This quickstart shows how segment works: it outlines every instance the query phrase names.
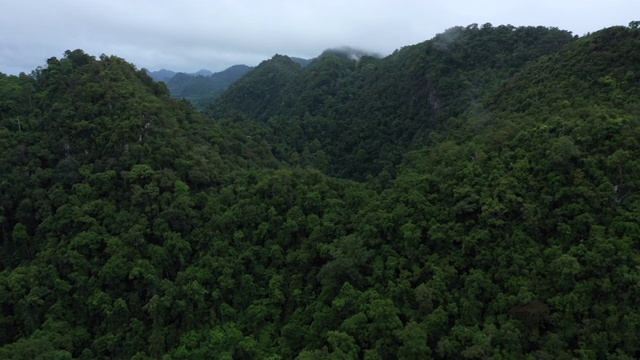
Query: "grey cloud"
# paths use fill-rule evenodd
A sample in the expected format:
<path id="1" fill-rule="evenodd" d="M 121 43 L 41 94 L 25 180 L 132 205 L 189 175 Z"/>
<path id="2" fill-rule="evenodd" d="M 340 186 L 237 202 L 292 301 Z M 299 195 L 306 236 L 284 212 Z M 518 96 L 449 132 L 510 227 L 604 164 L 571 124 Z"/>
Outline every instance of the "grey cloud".
<path id="1" fill-rule="evenodd" d="M 624 25 L 635 19 L 629 17 L 640 12 L 640 2 L 633 0 L 583 1 L 579 3 L 554 0 L 524 1 L 487 0 L 482 2 L 467 0 L 408 0 L 392 2 L 384 0 L 321 1 L 278 0 L 274 1 L 236 0 L 199 1 L 195 0 L 99 0 L 93 1 L 77 0 L 42 1 L 36 0 L 9 0 L 0 14 L 0 73 L 28 72 L 45 63 L 46 58 L 62 55 L 65 50 L 80 48 L 95 56 L 103 53 L 122 57 L 138 66 L 154 70 L 161 68 L 193 72 L 205 67 L 217 72 L 234 64 L 255 65 L 277 53 L 301 57 L 315 57 L 326 49 L 345 45 L 385 55 L 400 47 L 424 41 L 451 27 L 479 23 L 556 26 L 580 35 L 614 25 Z"/>

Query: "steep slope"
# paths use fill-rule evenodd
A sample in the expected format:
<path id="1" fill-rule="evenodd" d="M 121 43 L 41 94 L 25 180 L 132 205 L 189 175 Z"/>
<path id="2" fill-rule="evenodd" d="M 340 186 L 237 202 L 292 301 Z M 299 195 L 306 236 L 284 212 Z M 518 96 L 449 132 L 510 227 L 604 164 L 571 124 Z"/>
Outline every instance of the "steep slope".
<path id="1" fill-rule="evenodd" d="M 209 110 L 210 114 L 217 119 L 241 112 L 246 114 L 253 118 L 263 118 L 274 111 L 273 109 L 282 106 L 281 101 L 287 85 L 302 72 L 302 67 L 287 56 L 276 55 L 271 59 L 260 63 L 254 70 L 234 84 L 213 103 L 217 104 Z"/>
<path id="2" fill-rule="evenodd" d="M 571 358 L 580 356 L 634 358 L 640 355 L 635 328 L 639 326 L 634 284 L 640 279 L 637 218 L 640 200 L 638 190 L 640 145 L 637 140 L 640 135 L 640 83 L 636 75 L 640 69 L 640 30 L 615 27 L 600 31 L 577 41 L 558 54 L 531 64 L 458 118 L 448 129 L 437 136 L 437 144 L 408 155 L 397 181 L 386 192 L 379 208 L 381 213 L 387 207 L 404 215 L 405 226 L 399 228 L 401 234 L 417 241 L 412 248 L 418 260 L 435 254 L 432 276 L 423 289 L 432 313 L 425 320 L 430 330 L 447 328 L 448 335 L 436 330 L 431 344 L 440 358 L 496 353 L 496 346 L 513 354 L 529 353 L 538 358 Z M 387 238 L 391 241 L 398 235 L 391 233 Z"/>
<path id="3" fill-rule="evenodd" d="M 240 110 L 256 120 L 269 123 L 271 118 L 278 128 L 283 121 L 299 124 L 299 139 L 282 138 L 283 146 L 290 152 L 282 159 L 286 159 L 294 153 L 302 154 L 312 142 L 320 142 L 320 149 L 329 157 L 329 174 L 362 180 L 371 175 L 375 176 L 383 170 L 392 175 L 404 152 L 424 145 L 430 132 L 449 118 L 461 113 L 484 93 L 494 88 L 527 63 L 544 55 L 555 53 L 574 40 L 569 32 L 541 27 L 492 26 L 488 23 L 480 27 L 474 25 L 453 28 L 424 43 L 403 48 L 385 59 L 363 57 L 359 62 L 329 53 L 317 60 L 291 80 L 278 80 L 278 84 L 289 84 L 284 88 L 273 89 L 265 84 L 280 77 L 276 71 L 266 76 L 250 78 L 211 105 L 211 111 L 218 118 Z M 261 98 L 266 105 L 255 108 Z"/>
<path id="4" fill-rule="evenodd" d="M 639 197 L 637 191 L 640 122 L 638 102 L 638 29 L 615 27 L 582 38 L 554 55 L 535 61 L 486 93 L 477 93 L 477 100 L 432 135 L 430 146 L 407 155 L 397 179 L 387 187 L 381 177 L 369 184 L 381 187 L 380 195 L 363 204 L 352 221 L 353 229 L 331 242 L 331 259 L 316 273 L 321 285 L 318 303 L 305 307 L 297 301 L 298 316 L 312 323 L 309 332 L 299 332 L 297 344 L 306 344 L 299 358 L 320 358 L 333 355 L 432 358 L 480 358 L 498 354 L 506 358 L 570 358 L 579 357 L 631 359 L 640 356 L 636 331 L 639 326 L 635 284 L 640 278 L 640 255 L 637 250 Z"/>
<path id="5" fill-rule="evenodd" d="M 88 163 L 96 160 L 112 158 L 119 163 L 129 156 L 138 161 L 154 161 L 154 152 L 159 151 L 169 141 L 181 146 L 174 149 L 180 156 L 170 156 L 171 162 L 189 154 L 188 143 L 213 145 L 199 138 L 207 136 L 223 136 L 219 127 L 213 126 L 210 133 L 206 132 L 204 120 L 192 107 L 169 98 L 168 91 L 164 84 L 156 83 L 142 71 L 138 71 L 121 59 L 114 57 L 101 57 L 98 61 L 80 51 L 68 51 L 63 60 L 50 58 L 46 69 L 37 71 L 19 94 L 23 105 L 21 114 L 14 115 L 24 117 L 18 135 L 29 142 L 26 147 L 39 142 L 47 150 L 38 154 L 47 166 L 63 158 L 72 156 L 82 163 Z M 4 118 L 7 128 L 15 130 L 15 119 Z M 120 166 L 127 166 L 132 164 L 126 163 Z"/>
<path id="6" fill-rule="evenodd" d="M 2 149 L 0 182 L 2 186 L 0 201 L 3 216 L 2 231 L 4 240 L 10 238 L 11 231 L 20 223 L 29 234 L 36 237 L 30 246 L 37 248 L 47 242 L 44 238 L 36 236 L 38 224 L 50 213 L 52 204 L 46 195 L 56 189 L 62 192 L 73 192 L 76 184 L 96 186 L 96 181 L 106 188 L 90 193 L 97 195 L 103 192 L 120 200 L 122 195 L 118 190 L 128 182 L 128 175 L 134 167 L 151 171 L 145 175 L 183 181 L 191 187 L 208 187 L 218 182 L 229 172 L 237 169 L 259 166 L 276 167 L 277 163 L 270 155 L 270 150 L 250 140 L 232 126 L 222 129 L 218 126 L 205 123 L 203 118 L 190 106 L 169 98 L 167 88 L 117 57 L 102 57 L 98 60 L 77 50 L 67 52 L 64 59 L 50 58 L 46 69 L 35 72 L 33 77 L 0 77 L 0 83 L 7 100 L 2 102 Z M 12 244 L 2 248 L 2 268 L 18 263 L 20 257 L 12 258 Z M 31 211 L 45 211 L 38 215 Z"/>
<path id="7" fill-rule="evenodd" d="M 0 140 L 0 289 L 0 358 L 96 358 L 103 357 L 130 358 L 148 351 L 148 332 L 153 321 L 149 314 L 149 302 L 162 282 L 172 282 L 178 272 L 190 263 L 192 221 L 205 204 L 192 194 L 221 185 L 233 172 L 244 169 L 278 167 L 266 146 L 254 142 L 232 124 L 223 127 L 208 123 L 188 104 L 170 98 L 166 87 L 119 58 L 103 56 L 97 59 L 77 50 L 66 52 L 63 59 L 49 58 L 46 68 L 35 71 L 32 76 L 10 77 L 0 74 Z M 159 276 L 147 290 L 140 287 L 149 277 Z"/>

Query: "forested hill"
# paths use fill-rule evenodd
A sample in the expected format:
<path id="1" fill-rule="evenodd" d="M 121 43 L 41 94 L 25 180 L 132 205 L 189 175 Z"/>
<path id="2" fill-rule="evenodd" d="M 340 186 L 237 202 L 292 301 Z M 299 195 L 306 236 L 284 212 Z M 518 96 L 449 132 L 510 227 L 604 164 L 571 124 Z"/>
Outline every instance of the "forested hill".
<path id="1" fill-rule="evenodd" d="M 283 93 L 289 83 L 302 72 L 302 67 L 297 63 L 287 56 L 275 55 L 272 59 L 262 62 L 251 72 L 231 85 L 229 89 L 220 96 L 213 114 L 216 118 L 225 117 L 239 112 L 238 108 L 246 108 L 245 114 L 257 119 L 262 119 L 274 110 L 271 109 L 282 105 Z"/>
<path id="2" fill-rule="evenodd" d="M 95 164 L 95 171 L 114 170 L 118 172 L 140 163 L 155 164 L 177 171 L 181 167 L 176 164 L 184 163 L 183 168 L 192 168 L 188 164 L 213 160 L 219 162 L 198 170 L 213 181 L 215 172 L 225 173 L 234 168 L 245 167 L 255 161 L 275 164 L 265 148 L 216 125 L 210 124 L 188 104 L 170 99 L 167 88 L 161 83 L 155 83 L 143 70 L 137 70 L 120 58 L 103 56 L 98 60 L 78 50 L 66 52 L 64 59 L 49 58 L 46 68 L 36 70 L 31 76 L 11 77 L 2 76 L 3 86 L 3 99 L 2 120 L 5 139 L 3 153 L 10 165 L 38 165 L 54 168 L 61 162 L 72 160 L 79 165 Z M 13 146 L 18 146 L 20 153 L 11 153 Z M 178 176 L 187 176 L 187 172 L 178 172 Z M 201 185 L 211 185 L 209 181 Z"/>
<path id="3" fill-rule="evenodd" d="M 239 112 L 265 124 L 267 131 L 275 134 L 271 142 L 279 145 L 277 156 L 288 160 L 292 155 L 321 151 L 329 158 L 328 173 L 336 176 L 364 180 L 368 175 L 375 176 L 382 171 L 392 174 L 406 151 L 424 146 L 429 133 L 452 116 L 459 114 L 480 101 L 481 97 L 521 69 L 526 63 L 542 56 L 556 53 L 575 40 L 569 32 L 546 27 L 480 26 L 474 25 L 452 28 L 423 43 L 402 48 L 384 59 L 364 56 L 358 61 L 328 51 L 305 69 L 298 69 L 289 61 L 286 68 L 284 59 L 277 57 L 264 63 L 233 86 L 210 106 L 210 113 L 215 119 Z M 278 136 L 284 130 L 289 136 Z"/>
<path id="4" fill-rule="evenodd" d="M 402 49 L 385 59 L 363 57 L 357 62 L 326 54 L 304 69 L 285 56 L 275 56 L 233 86 L 210 110 L 218 113 L 212 120 L 198 113 L 189 103 L 169 98 L 166 88 L 120 58 L 102 56 L 97 59 L 77 50 L 47 61 L 47 66 L 22 76 L 0 76 L 0 359 L 489 359 L 640 359 L 640 247 L 640 143 L 640 28 L 611 27 L 578 39 L 556 29 L 482 26 L 452 29 L 425 43 Z M 326 171 L 347 177 L 366 178 L 363 182 L 328 176 Z M 239 114 L 240 104 L 252 105 Z"/>
<path id="5" fill-rule="evenodd" d="M 175 72 L 163 69 L 158 71 L 147 72 L 153 79 L 159 82 L 164 82 L 170 91 L 171 96 L 177 99 L 185 99 L 189 101 L 198 108 L 203 108 L 228 88 L 232 84 L 254 68 L 246 65 L 234 65 L 222 71 L 214 73 L 207 70 L 201 70 L 195 73 L 191 73 Z M 304 68 L 315 59 L 305 59 L 294 57 L 290 57 L 293 61 Z"/>
<path id="6" fill-rule="evenodd" d="M 178 73 L 164 81 L 170 91 L 172 97 L 179 99 L 185 99 L 197 106 L 202 106 L 203 102 L 207 102 L 214 98 L 223 92 L 232 84 L 254 68 L 244 65 L 235 65 L 223 71 L 204 76 L 199 74 L 194 74 Z"/>

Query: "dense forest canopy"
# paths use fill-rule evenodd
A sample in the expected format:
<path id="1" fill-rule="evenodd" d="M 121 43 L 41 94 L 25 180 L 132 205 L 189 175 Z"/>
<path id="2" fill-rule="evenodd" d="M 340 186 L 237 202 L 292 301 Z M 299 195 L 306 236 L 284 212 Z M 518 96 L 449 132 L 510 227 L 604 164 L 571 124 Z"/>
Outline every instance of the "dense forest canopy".
<path id="1" fill-rule="evenodd" d="M 454 27 L 426 42 L 403 48 L 383 59 L 366 56 L 357 61 L 332 51 L 326 52 L 307 68 L 301 69 L 286 57 L 278 56 L 259 65 L 257 69 L 235 83 L 210 106 L 210 114 L 215 118 L 225 117 L 241 111 L 252 119 L 265 123 L 265 130 L 271 137 L 268 141 L 276 146 L 276 156 L 287 160 L 291 155 L 314 151 L 310 145 L 322 151 L 328 160 L 328 174 L 362 181 L 383 171 L 393 174 L 404 153 L 426 146 L 429 132 L 451 118 L 479 104 L 480 98 L 519 70 L 529 61 L 558 52 L 567 44 L 575 40 L 569 32 L 552 28 L 479 25 L 473 24 L 466 27 Z"/>
<path id="2" fill-rule="evenodd" d="M 304 68 L 282 54 L 262 63 L 199 112 L 189 102 L 170 98 L 168 89 L 118 56 L 89 56 L 81 50 L 69 51 L 28 75 L 0 77 L 0 359 L 515 359 L 631 359 L 640 357 L 640 223 L 640 30 L 637 25 L 611 27 L 580 38 L 555 28 L 476 25 L 452 28 L 421 44 L 405 47 L 384 58 L 364 56 L 355 60 L 327 52 Z"/>

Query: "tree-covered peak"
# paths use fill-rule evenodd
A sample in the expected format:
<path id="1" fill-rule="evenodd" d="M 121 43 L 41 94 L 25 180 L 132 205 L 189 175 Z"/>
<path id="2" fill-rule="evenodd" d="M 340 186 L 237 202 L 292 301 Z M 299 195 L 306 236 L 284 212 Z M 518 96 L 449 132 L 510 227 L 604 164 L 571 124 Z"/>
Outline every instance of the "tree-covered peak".
<path id="1" fill-rule="evenodd" d="M 229 89 L 218 98 L 214 100 L 208 108 L 208 112 L 215 118 L 219 118 L 236 113 L 245 113 L 256 119 L 264 119 L 269 110 L 281 102 L 283 92 L 289 82 L 300 74 L 302 67 L 288 56 L 276 54 L 270 59 L 262 62 L 255 68 L 228 88 Z"/>
<path id="2" fill-rule="evenodd" d="M 47 60 L 47 66 L 35 70 L 31 76 L 9 77 L 1 90 L 10 94 L 9 101 L 0 103 L 7 107 L 2 116 L 0 125 L 9 132 L 7 146 L 21 146 L 22 155 L 16 159 L 17 163 L 28 164 L 32 159 L 44 167 L 55 167 L 58 163 L 72 159 L 79 164 L 99 164 L 102 169 L 124 170 L 137 163 L 153 164 L 159 161 L 167 166 L 174 166 L 180 157 L 191 157 L 191 152 L 200 147 L 211 152 L 203 155 L 208 159 L 215 153 L 233 152 L 229 148 L 238 145 L 236 157 L 245 145 L 260 147 L 244 136 L 230 140 L 228 131 L 223 135 L 220 129 L 205 123 L 205 119 L 188 103 L 171 99 L 164 84 L 154 82 L 146 72 L 118 57 L 101 55 L 98 59 L 79 50 L 65 52 L 64 57 L 60 59 L 54 57 Z M 227 168 L 246 163 L 246 160 L 236 160 L 236 165 L 221 159 Z M 270 161 L 267 151 L 258 150 L 259 158 Z"/>
<path id="3" fill-rule="evenodd" d="M 636 85 L 640 79 L 640 54 L 637 50 L 640 45 L 640 30 L 619 26 L 604 29 L 579 39 L 557 54 L 543 58 L 527 67 L 523 71 L 512 78 L 498 91 L 488 103 L 492 108 L 531 113 L 560 111 L 564 108 L 573 106 L 575 101 L 579 102 L 578 106 L 587 105 L 591 102 L 598 103 L 604 101 L 616 108 L 624 108 L 626 100 L 638 96 L 639 89 Z"/>

